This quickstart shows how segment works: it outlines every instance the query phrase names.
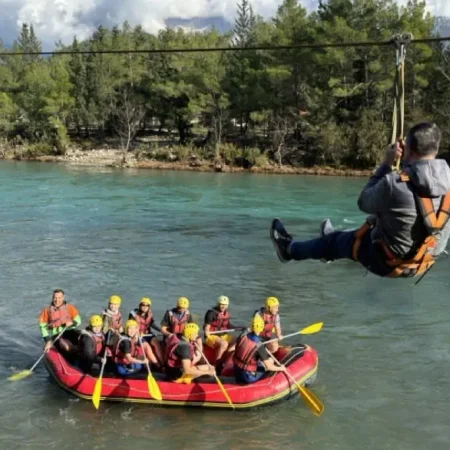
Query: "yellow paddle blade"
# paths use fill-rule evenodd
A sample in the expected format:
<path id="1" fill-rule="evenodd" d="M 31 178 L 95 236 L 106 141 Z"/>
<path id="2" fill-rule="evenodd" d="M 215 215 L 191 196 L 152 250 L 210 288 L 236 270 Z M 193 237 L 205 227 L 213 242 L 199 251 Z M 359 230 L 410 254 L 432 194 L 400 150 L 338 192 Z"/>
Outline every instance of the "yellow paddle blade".
<path id="1" fill-rule="evenodd" d="M 8 380 L 13 381 L 17 381 L 23 379 L 27 377 L 33 373 L 33 371 L 29 370 L 24 370 L 22 371 L 17 373 L 9 377 Z"/>
<path id="2" fill-rule="evenodd" d="M 162 395 L 159 387 L 156 381 L 151 373 L 150 372 L 147 378 L 149 392 L 152 397 L 157 400 L 160 401 L 162 400 Z"/>
<path id="3" fill-rule="evenodd" d="M 97 409 L 99 408 L 100 400 L 102 389 L 102 377 L 99 377 L 96 382 L 93 393 L 92 400 L 93 403 L 95 408 Z"/>
<path id="4" fill-rule="evenodd" d="M 324 411 L 324 405 L 316 395 L 308 389 L 300 384 L 301 383 L 296 383 L 298 389 L 302 397 L 313 412 L 317 416 L 321 416 Z"/>
<path id="5" fill-rule="evenodd" d="M 229 403 L 232 407 L 234 410 L 235 408 L 232 402 L 230 397 L 229 397 L 228 393 L 220 380 L 217 375 L 215 377 L 218 384 L 224 395 Z"/>
<path id="6" fill-rule="evenodd" d="M 323 325 L 323 322 L 319 322 L 309 326 L 301 330 L 299 334 L 313 334 L 318 332 L 322 329 Z"/>

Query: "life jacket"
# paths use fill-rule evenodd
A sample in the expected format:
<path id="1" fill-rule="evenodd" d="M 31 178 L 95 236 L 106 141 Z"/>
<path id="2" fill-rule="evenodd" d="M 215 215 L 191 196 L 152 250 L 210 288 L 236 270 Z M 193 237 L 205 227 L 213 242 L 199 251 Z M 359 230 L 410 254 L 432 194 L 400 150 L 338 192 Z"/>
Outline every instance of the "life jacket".
<path id="1" fill-rule="evenodd" d="M 130 353 L 133 358 L 138 358 L 145 355 L 142 347 L 138 345 L 135 341 L 128 336 L 124 335 L 121 335 L 114 347 L 113 354 L 113 359 L 116 364 L 129 365 L 130 363 L 126 358 L 126 356 L 120 348 L 120 343 L 127 340 L 131 342 L 131 349 Z"/>
<path id="2" fill-rule="evenodd" d="M 165 349 L 165 357 L 166 363 L 168 367 L 177 368 L 182 368 L 182 360 L 175 354 L 175 350 L 176 350 L 181 341 L 174 333 L 167 338 Z M 193 360 L 194 350 L 194 344 L 189 342 L 190 352 L 190 359 Z"/>
<path id="3" fill-rule="evenodd" d="M 214 315 L 214 319 L 212 323 L 210 325 L 210 331 L 216 331 L 225 330 L 229 328 L 230 320 L 230 314 L 228 310 L 221 312 L 214 308 L 208 311 L 207 313 L 208 315 L 209 311 L 213 311 Z"/>
<path id="4" fill-rule="evenodd" d="M 107 309 L 103 311 L 103 315 L 107 317 L 110 321 L 110 328 L 114 330 L 115 331 L 119 331 L 122 325 L 122 315 L 120 311 L 117 312 L 117 314 L 112 314 L 110 313 L 112 312 Z"/>
<path id="5" fill-rule="evenodd" d="M 189 310 L 185 310 L 185 311 L 182 318 L 180 319 L 174 314 L 173 310 L 169 310 L 169 321 L 170 329 L 171 333 L 177 334 L 181 334 L 183 331 L 186 324 L 187 324 L 190 317 L 190 313 Z"/>
<path id="6" fill-rule="evenodd" d="M 243 335 L 238 338 L 233 356 L 233 363 L 238 367 L 243 370 L 253 372 L 257 371 L 258 364 L 258 360 L 256 356 L 258 347 L 256 343 L 250 339 L 247 335 Z"/>
<path id="7" fill-rule="evenodd" d="M 135 319 L 138 323 L 139 327 L 139 333 L 142 334 L 148 334 L 150 331 L 150 326 L 152 322 L 153 316 L 153 315 L 152 311 L 149 311 L 146 317 L 141 316 L 138 309 L 135 309 L 136 314 L 134 317 L 134 321 Z"/>
<path id="8" fill-rule="evenodd" d="M 264 307 L 259 310 L 255 311 L 255 314 L 260 314 L 263 319 L 265 324 L 263 332 L 259 335 L 263 338 L 270 338 L 276 330 L 275 325 L 276 327 L 276 322 L 278 315 L 279 314 L 273 315 L 271 313 L 267 312 L 266 308 L 264 308 Z"/>
<path id="9" fill-rule="evenodd" d="M 49 319 L 48 326 L 53 328 L 57 328 L 68 322 L 73 321 L 68 307 L 65 302 L 61 307 L 57 308 L 51 304 L 49 307 Z"/>
<path id="10" fill-rule="evenodd" d="M 90 330 L 85 329 L 87 330 L 82 330 L 79 337 L 79 340 L 81 340 L 82 336 L 88 336 L 89 338 L 93 340 L 95 348 L 95 352 L 96 356 L 101 354 L 104 347 L 105 341 L 105 337 L 102 332 L 100 335 L 97 335 Z"/>
<path id="11" fill-rule="evenodd" d="M 391 278 L 404 277 L 414 277 L 425 273 L 436 263 L 435 258 L 431 253 L 436 246 L 437 242 L 437 235 L 446 225 L 450 217 L 450 190 L 442 197 L 439 209 L 436 213 L 432 198 L 420 196 L 413 190 L 414 195 L 418 211 L 424 222 L 427 234 L 411 258 L 405 259 L 397 257 L 388 244 L 384 239 L 378 239 L 374 241 L 380 244 L 386 257 L 385 264 L 394 269 L 386 276 Z M 352 258 L 357 262 L 361 242 L 364 236 L 373 228 L 373 224 L 366 222 L 355 233 L 355 240 L 352 251 Z M 405 172 L 400 173 L 400 182 L 409 182 L 411 177 Z"/>

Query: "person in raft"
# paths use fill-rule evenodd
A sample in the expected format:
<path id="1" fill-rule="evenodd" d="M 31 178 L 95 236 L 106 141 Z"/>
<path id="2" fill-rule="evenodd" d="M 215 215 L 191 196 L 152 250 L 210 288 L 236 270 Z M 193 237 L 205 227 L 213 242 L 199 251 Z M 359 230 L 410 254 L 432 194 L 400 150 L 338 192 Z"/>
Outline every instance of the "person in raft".
<path id="1" fill-rule="evenodd" d="M 249 384 L 258 381 L 264 375 L 265 371 L 272 371 L 277 372 L 286 370 L 284 365 L 277 366 L 273 359 L 268 353 L 263 342 L 260 338 L 260 334 L 264 331 L 265 326 L 264 319 L 258 314 L 253 317 L 250 328 L 250 332 L 239 337 L 236 343 L 236 347 L 233 357 L 234 371 L 236 379 L 239 383 Z"/>
<path id="2" fill-rule="evenodd" d="M 204 332 L 206 340 L 205 342 L 208 347 L 216 350 L 216 361 L 220 361 L 226 351 L 231 352 L 234 350 L 234 345 L 235 339 L 231 334 L 225 333 L 211 334 L 211 332 L 215 332 L 223 330 L 227 330 L 234 327 L 230 324 L 229 301 L 228 296 L 220 295 L 217 301 L 217 305 L 206 312 L 204 320 Z"/>
<path id="3" fill-rule="evenodd" d="M 263 342 L 267 341 L 276 337 L 279 339 L 283 339 L 281 328 L 279 313 L 279 302 L 278 298 L 274 297 L 268 297 L 265 302 L 265 307 L 263 307 L 259 310 L 255 311 L 255 315 L 259 315 L 263 319 L 264 323 L 264 329 L 260 334 L 260 338 Z M 268 344 L 267 345 L 268 350 L 273 353 L 277 352 L 279 347 L 278 341 L 275 341 Z"/>
<path id="4" fill-rule="evenodd" d="M 161 345 L 156 336 L 152 333 L 151 329 L 153 328 L 158 331 L 162 331 L 155 323 L 151 308 L 152 302 L 149 297 L 143 297 L 140 302 L 138 308 L 136 308 L 129 314 L 129 319 L 134 320 L 139 324 L 139 332 L 142 337 L 143 341 L 148 342 L 161 366 L 162 366 L 164 361 Z"/>
<path id="5" fill-rule="evenodd" d="M 102 332 L 103 320 L 100 315 L 94 315 L 90 317 L 89 324 L 86 329 L 81 331 L 79 341 L 80 366 L 83 371 L 92 373 L 99 371 L 103 362 L 107 362 L 102 358 L 106 358 L 105 353 L 106 345 L 105 340 L 105 336 Z"/>
<path id="6" fill-rule="evenodd" d="M 176 334 L 181 340 L 183 331 L 186 325 L 194 322 L 192 315 L 189 310 L 190 303 L 188 298 L 179 296 L 176 307 L 166 312 L 161 322 L 161 331 L 164 336 L 165 342 L 171 334 Z M 202 352 L 203 350 L 203 346 L 201 337 L 198 337 L 196 343 L 199 347 Z"/>
<path id="7" fill-rule="evenodd" d="M 122 315 L 120 311 L 120 308 L 122 300 L 120 296 L 116 295 L 112 295 L 109 300 L 108 308 L 104 310 L 102 316 L 103 320 L 103 324 L 102 333 L 106 334 L 110 331 L 119 334 L 123 333 L 122 319 Z"/>
<path id="8" fill-rule="evenodd" d="M 320 259 L 331 261 L 344 258 L 358 261 L 371 272 L 382 277 L 409 277 L 425 275 L 435 262 L 436 257 L 445 251 L 450 232 L 450 170 L 445 160 L 436 159 L 441 139 L 441 133 L 437 125 L 432 123 L 420 123 L 410 129 L 404 142 L 400 142 L 388 148 L 384 159 L 359 196 L 358 205 L 361 210 L 371 215 L 360 229 L 348 231 L 334 231 L 329 219 L 324 220 L 321 227 L 321 237 L 304 241 L 295 241 L 278 218 L 272 221 L 270 236 L 280 261 L 287 262 L 291 260 Z M 392 165 L 404 156 L 404 167 L 401 173 L 393 172 Z"/>
<path id="9" fill-rule="evenodd" d="M 42 336 L 45 342 L 44 351 L 48 351 L 51 347 L 56 337 L 64 330 L 64 332 L 55 344 L 58 349 L 68 352 L 74 351 L 75 347 L 73 343 L 78 340 L 78 330 L 75 329 L 81 324 L 81 318 L 78 309 L 73 305 L 65 301 L 65 295 L 63 289 L 57 289 L 53 291 L 51 304 L 42 310 L 39 317 L 39 325 Z"/>
<path id="10" fill-rule="evenodd" d="M 211 366 L 198 364 L 201 358 L 196 351 L 195 343 L 199 337 L 199 326 L 194 323 L 188 323 L 184 328 L 181 339 L 175 334 L 171 334 L 167 339 L 165 348 L 166 356 L 166 372 L 168 379 L 174 381 L 182 377 L 186 377 L 192 379 L 205 375 L 215 376 L 215 369 Z"/>
<path id="11" fill-rule="evenodd" d="M 114 347 L 112 352 L 114 361 L 118 374 L 122 376 L 128 376 L 140 371 L 149 360 L 156 365 L 159 364 L 152 352 L 148 343 L 143 341 L 141 346 L 139 340 L 139 324 L 134 320 L 128 320 L 125 324 L 125 333 L 121 335 Z"/>

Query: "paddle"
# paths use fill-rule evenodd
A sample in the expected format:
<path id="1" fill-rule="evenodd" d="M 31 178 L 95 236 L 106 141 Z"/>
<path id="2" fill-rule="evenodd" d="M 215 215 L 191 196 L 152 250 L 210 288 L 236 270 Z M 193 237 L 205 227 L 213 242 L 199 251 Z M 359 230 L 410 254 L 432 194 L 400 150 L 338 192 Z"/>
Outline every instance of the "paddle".
<path id="1" fill-rule="evenodd" d="M 147 380 L 149 393 L 152 397 L 157 400 L 160 401 L 162 400 L 162 395 L 159 387 L 151 372 L 150 367 L 148 361 L 146 363 L 148 374 Z M 143 348 L 142 337 L 139 334 L 139 342 L 143 350 Z M 136 319 L 137 319 L 137 315 L 135 311 L 131 311 L 131 315 Z M 145 355 L 145 359 L 147 359 L 146 357 Z"/>
<path id="2" fill-rule="evenodd" d="M 237 331 L 241 331 L 247 329 L 247 327 L 237 327 L 233 329 L 221 330 L 209 332 L 209 334 L 214 335 L 214 334 L 229 333 Z"/>
<path id="3" fill-rule="evenodd" d="M 234 410 L 235 409 L 234 405 L 231 400 L 225 388 L 217 375 L 218 374 L 214 374 L 216 381 L 218 384 L 228 402 L 231 406 Z M 203 358 L 207 364 L 210 368 L 212 367 L 208 360 L 207 360 L 205 356 L 196 342 L 194 342 L 194 344 L 201 354 Z"/>
<path id="4" fill-rule="evenodd" d="M 94 392 L 92 397 L 92 401 L 94 405 L 94 406 L 97 410 L 99 408 L 100 400 L 102 389 L 102 378 L 104 369 L 106 362 L 107 347 L 105 347 L 105 351 L 103 356 L 103 360 L 99 377 L 96 382 L 94 389 Z"/>
<path id="5" fill-rule="evenodd" d="M 146 365 L 148 373 L 147 381 L 148 385 L 149 392 L 152 397 L 157 400 L 160 401 L 162 400 L 162 395 L 159 387 L 151 372 L 150 367 L 148 360 L 146 360 Z M 143 348 L 142 338 L 139 335 L 139 341 L 142 348 Z"/>
<path id="6" fill-rule="evenodd" d="M 297 332 L 296 332 L 283 336 L 283 340 L 289 337 L 290 337 L 301 334 L 307 335 L 309 334 L 313 334 L 318 332 L 322 329 L 323 325 L 323 322 L 319 322 L 321 323 L 316 323 L 305 328 Z M 264 342 L 262 343 L 265 345 L 279 340 L 279 338 L 274 338 Z"/>
<path id="7" fill-rule="evenodd" d="M 317 416 L 321 416 L 324 410 L 324 405 L 316 395 L 308 389 L 297 382 L 290 373 L 289 373 L 287 369 L 285 373 L 289 379 L 295 384 L 299 392 L 307 405 L 313 412 Z M 268 349 L 267 352 L 279 366 L 281 364 Z"/>
<path id="8" fill-rule="evenodd" d="M 8 378 L 8 380 L 13 381 L 17 381 L 25 378 L 32 374 L 35 368 L 43 358 L 47 352 L 48 351 L 44 351 L 42 355 L 40 357 L 30 369 L 27 369 L 17 373 Z M 66 329 L 66 327 L 63 328 L 63 329 L 57 336 L 53 341 L 51 346 L 53 346 L 56 342 L 62 335 Z"/>

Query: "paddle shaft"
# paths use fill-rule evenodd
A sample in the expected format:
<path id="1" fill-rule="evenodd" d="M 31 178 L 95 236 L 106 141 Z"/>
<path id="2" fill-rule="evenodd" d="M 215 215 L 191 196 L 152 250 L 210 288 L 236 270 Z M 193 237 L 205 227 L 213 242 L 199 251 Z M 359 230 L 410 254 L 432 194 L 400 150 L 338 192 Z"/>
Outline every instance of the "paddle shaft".
<path id="1" fill-rule="evenodd" d="M 235 408 L 225 388 L 216 373 L 214 373 L 214 375 L 215 379 L 223 393 L 226 398 L 228 402 L 232 407 L 233 409 Z M 209 367 L 211 368 L 212 366 L 209 362 L 197 343 L 195 341 L 194 343 L 195 347 L 197 348 L 208 366 Z"/>
<path id="2" fill-rule="evenodd" d="M 320 416 L 323 412 L 324 408 L 322 402 L 311 392 L 307 388 L 302 386 L 299 382 L 297 382 L 287 369 L 284 372 L 290 380 L 298 389 L 302 395 L 303 398 L 306 403 L 311 409 L 315 415 Z M 268 349 L 267 352 L 273 359 L 277 364 L 281 366 L 281 364 Z"/>
<path id="3" fill-rule="evenodd" d="M 35 363 L 29 370 L 31 371 L 35 370 L 34 369 L 39 363 L 43 358 L 47 352 L 48 351 L 44 351 L 42 355 L 40 357 Z M 56 338 L 53 340 L 52 345 L 53 346 L 56 342 L 62 335 L 66 329 L 66 327 L 64 327 L 62 331 L 58 334 Z"/>
<path id="4" fill-rule="evenodd" d="M 282 340 L 283 339 L 287 339 L 285 338 L 291 337 L 296 335 L 301 334 L 301 331 L 299 331 L 283 336 Z M 273 342 L 281 340 L 277 337 L 269 340 L 262 343 L 264 345 L 266 345 Z"/>

